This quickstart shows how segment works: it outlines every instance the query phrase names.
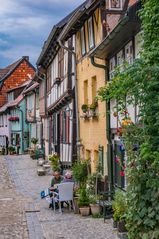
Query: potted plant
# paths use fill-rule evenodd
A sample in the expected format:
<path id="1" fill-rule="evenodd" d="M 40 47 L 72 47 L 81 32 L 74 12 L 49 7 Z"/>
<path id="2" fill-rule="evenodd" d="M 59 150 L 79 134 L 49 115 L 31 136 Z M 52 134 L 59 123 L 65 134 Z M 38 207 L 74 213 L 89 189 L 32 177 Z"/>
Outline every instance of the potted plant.
<path id="1" fill-rule="evenodd" d="M 53 154 L 48 156 L 48 160 L 51 162 L 52 170 L 55 171 L 59 171 L 60 169 L 60 158 L 58 154 L 56 153 Z"/>
<path id="2" fill-rule="evenodd" d="M 74 164 L 72 168 L 73 172 L 73 176 L 76 181 L 79 185 L 81 187 L 86 185 L 86 183 L 88 175 L 88 170 L 89 162 L 86 160 L 80 160 L 78 161 Z"/>
<path id="3" fill-rule="evenodd" d="M 34 146 L 34 149 L 36 149 L 36 144 L 38 143 L 38 139 L 33 137 L 32 139 L 31 137 L 31 142 Z"/>
<path id="4" fill-rule="evenodd" d="M 100 172 L 101 170 L 101 165 L 98 160 L 96 171 L 96 172 L 88 177 L 87 183 L 88 191 L 90 195 L 90 204 L 92 215 L 99 214 L 100 214 L 101 210 L 101 207 L 98 202 L 99 201 L 99 197 L 100 197 L 98 194 L 98 180 L 102 177 Z"/>
<path id="5" fill-rule="evenodd" d="M 118 223 L 117 224 L 117 226 L 119 234 L 119 238 L 125 238 L 125 235 L 127 235 L 126 224 L 125 220 L 127 207 L 125 192 L 121 190 L 116 190 L 112 206 L 113 210 L 113 214 L 114 224 Z"/>
<path id="6" fill-rule="evenodd" d="M 87 104 L 83 104 L 81 108 L 84 114 L 85 113 L 88 111 L 88 105 Z"/>
<path id="7" fill-rule="evenodd" d="M 8 149 L 8 150 L 10 153 L 10 155 L 13 155 L 15 152 L 15 148 L 13 146 L 9 146 Z"/>
<path id="8" fill-rule="evenodd" d="M 90 210 L 89 203 L 90 203 L 88 194 L 86 190 L 86 187 L 85 186 L 80 189 L 80 190 L 78 202 L 80 212 L 82 216 L 88 216 L 90 214 Z"/>
<path id="9" fill-rule="evenodd" d="M 96 195 L 91 195 L 89 196 L 90 202 L 90 207 L 92 216 L 93 215 L 99 215 L 101 212 L 101 206 L 99 204 L 98 202 L 97 204 L 98 198 Z"/>

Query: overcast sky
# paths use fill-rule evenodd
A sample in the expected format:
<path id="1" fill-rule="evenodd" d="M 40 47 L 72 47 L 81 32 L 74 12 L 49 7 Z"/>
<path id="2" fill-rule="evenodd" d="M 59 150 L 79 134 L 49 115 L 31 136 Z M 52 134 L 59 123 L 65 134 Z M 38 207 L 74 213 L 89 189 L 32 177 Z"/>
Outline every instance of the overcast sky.
<path id="1" fill-rule="evenodd" d="M 85 0 L 0 0 L 0 69 L 15 61 L 23 56 L 29 56 L 31 63 L 35 64 L 36 61 L 41 51 L 44 42 L 47 38 L 49 33 L 54 25 L 69 13 L 76 7 L 81 4 Z"/>

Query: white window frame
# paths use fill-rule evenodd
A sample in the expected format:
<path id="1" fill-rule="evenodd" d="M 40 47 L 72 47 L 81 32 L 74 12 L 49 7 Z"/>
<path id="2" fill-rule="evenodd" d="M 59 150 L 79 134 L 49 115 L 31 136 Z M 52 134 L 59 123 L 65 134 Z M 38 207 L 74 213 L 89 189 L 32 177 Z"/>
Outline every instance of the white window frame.
<path id="1" fill-rule="evenodd" d="M 85 33 L 84 26 L 83 26 L 80 31 L 81 41 L 81 51 L 83 57 L 86 53 L 86 46 L 85 37 Z"/>
<path id="2" fill-rule="evenodd" d="M 119 0 L 120 6 L 121 7 L 113 7 L 111 6 L 112 2 L 112 0 L 109 0 L 109 9 L 112 10 L 122 10 L 123 8 L 123 0 Z"/>
<path id="3" fill-rule="evenodd" d="M 91 50 L 94 46 L 94 34 L 93 23 L 93 19 L 91 16 L 88 20 L 88 33 L 89 43 L 89 47 Z"/>
<path id="4" fill-rule="evenodd" d="M 114 76 L 114 75 L 116 64 L 115 57 L 112 57 L 109 62 L 109 75 L 110 81 Z M 111 66 L 112 64 L 112 68 L 111 70 Z"/>
<path id="5" fill-rule="evenodd" d="M 134 60 L 133 57 L 133 44 L 131 40 L 127 45 L 126 44 L 124 51 L 125 49 L 125 60 L 130 64 L 132 64 Z"/>

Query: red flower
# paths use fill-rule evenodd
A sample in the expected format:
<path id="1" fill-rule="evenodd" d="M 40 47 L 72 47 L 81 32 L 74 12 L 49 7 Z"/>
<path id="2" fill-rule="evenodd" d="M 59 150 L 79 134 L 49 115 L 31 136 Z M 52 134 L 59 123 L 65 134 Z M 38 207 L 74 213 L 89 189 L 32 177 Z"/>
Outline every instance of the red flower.
<path id="1" fill-rule="evenodd" d="M 120 176 L 123 177 L 125 176 L 125 172 L 124 171 L 120 171 Z"/>
<path id="2" fill-rule="evenodd" d="M 117 156 L 116 155 L 115 160 L 118 164 L 120 162 L 120 158 Z"/>

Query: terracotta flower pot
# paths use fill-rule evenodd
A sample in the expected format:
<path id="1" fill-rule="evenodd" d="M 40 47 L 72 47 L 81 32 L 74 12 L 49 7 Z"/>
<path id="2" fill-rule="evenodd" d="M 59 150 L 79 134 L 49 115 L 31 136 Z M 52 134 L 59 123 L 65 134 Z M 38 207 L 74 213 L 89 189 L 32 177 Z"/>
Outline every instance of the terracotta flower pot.
<path id="1" fill-rule="evenodd" d="M 88 216 L 90 213 L 90 207 L 80 207 L 79 209 L 82 216 Z"/>
<path id="2" fill-rule="evenodd" d="M 91 211 L 92 215 L 96 214 L 100 214 L 101 210 L 101 206 L 97 204 L 90 204 Z"/>

